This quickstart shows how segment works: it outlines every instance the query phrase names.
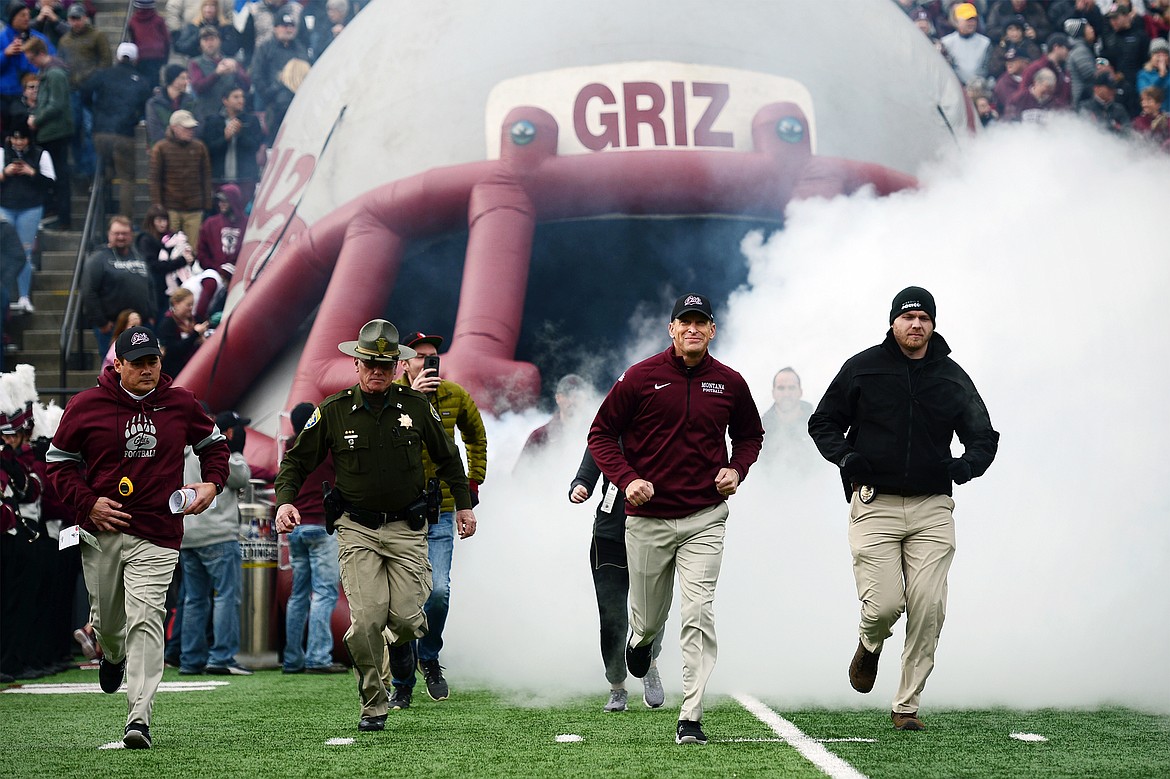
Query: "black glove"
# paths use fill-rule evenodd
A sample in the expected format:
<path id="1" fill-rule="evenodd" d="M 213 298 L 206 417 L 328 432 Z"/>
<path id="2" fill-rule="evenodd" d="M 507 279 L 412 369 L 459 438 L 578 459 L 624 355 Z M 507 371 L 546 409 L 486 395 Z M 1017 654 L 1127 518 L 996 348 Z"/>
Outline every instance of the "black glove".
<path id="1" fill-rule="evenodd" d="M 51 439 L 47 437 L 40 437 L 33 440 L 30 445 L 34 454 L 38 460 L 44 462 L 46 459 L 47 453 L 51 444 Z"/>
<path id="2" fill-rule="evenodd" d="M 0 467 L 8 476 L 8 483 L 13 492 L 18 498 L 23 497 L 27 487 L 28 475 L 24 467 L 17 459 L 15 449 L 5 445 L 0 455 Z"/>
<path id="3" fill-rule="evenodd" d="M 856 483 L 856 478 L 859 474 L 870 473 L 872 469 L 868 461 L 861 455 L 855 452 L 852 452 L 844 457 L 839 464 L 840 469 L 843 479 L 849 483 Z"/>
<path id="4" fill-rule="evenodd" d="M 971 480 L 973 476 L 970 464 L 964 458 L 951 458 L 947 464 L 948 475 L 955 484 L 963 484 Z"/>

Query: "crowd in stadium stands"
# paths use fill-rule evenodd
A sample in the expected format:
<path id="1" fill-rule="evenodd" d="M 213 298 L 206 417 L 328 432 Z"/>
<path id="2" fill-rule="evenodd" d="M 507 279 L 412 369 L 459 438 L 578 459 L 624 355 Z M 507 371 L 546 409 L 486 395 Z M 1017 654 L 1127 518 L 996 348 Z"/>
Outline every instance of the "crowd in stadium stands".
<path id="1" fill-rule="evenodd" d="M 175 270 L 171 249 L 145 258 L 155 278 L 157 299 L 166 299 L 187 281 L 212 267 L 221 275 L 216 284 L 190 282 L 197 298 L 201 288 L 228 284 L 256 186 L 286 111 L 311 67 L 364 4 L 364 0 L 260 0 L 232 4 L 231 0 L 167 0 L 161 15 L 154 0 L 133 0 L 123 40 L 113 41 L 93 24 L 96 8 L 90 0 L 10 0 L 0 23 L 0 123 L 4 140 L 5 200 L 0 209 L 6 240 L 14 230 L 27 258 L 24 263 L 6 261 L 0 305 L 5 318 L 34 311 L 28 292 L 36 231 L 77 229 L 70 207 L 72 190 L 87 191 L 100 162 L 106 174 L 106 213 L 128 216 L 136 234 L 140 225 L 154 226 L 157 208 L 166 213 L 169 223 L 160 244 L 181 233 L 188 266 Z M 135 204 L 135 183 L 143 178 L 151 182 L 151 217 Z M 143 156 L 135 142 L 138 125 L 145 124 L 148 150 Z M 147 326 L 160 322 L 169 309 L 141 312 Z M 210 318 L 216 312 L 204 303 L 196 309 Z"/>
<path id="2" fill-rule="evenodd" d="M 1053 112 L 1075 112 L 1112 133 L 1136 136 L 1170 152 L 1170 68 L 1170 0 L 1050 0 L 989 0 L 945 3 L 941 0 L 895 0 L 955 69 L 984 127 L 999 122 L 1043 122 Z"/>
<path id="3" fill-rule="evenodd" d="M 364 4 L 359 0 L 233 0 L 168 0 L 161 15 L 152 0 L 134 0 L 123 41 L 114 46 L 91 22 L 96 11 L 91 0 L 14 0 L 8 7 L 0 37 L 3 60 L 0 95 L 6 159 L 47 153 L 48 164 L 28 169 L 29 184 L 16 194 L 37 199 L 48 229 L 72 228 L 68 194 L 73 183 L 91 180 L 99 157 L 111 176 L 109 212 L 123 213 L 137 226 L 145 214 L 134 214 L 134 182 L 149 170 L 154 204 L 167 210 L 174 233 L 185 229 L 190 246 L 216 245 L 216 237 L 197 235 L 202 216 L 217 213 L 206 194 L 161 185 L 168 177 L 162 166 L 178 161 L 209 181 L 216 192 L 229 183 L 237 186 L 248 210 L 269 149 L 296 91 L 315 62 Z M 930 39 L 962 81 L 984 127 L 999 122 L 1042 122 L 1051 112 L 1074 112 L 1114 133 L 1139 136 L 1170 152 L 1170 0 L 973 0 L 893 0 Z M 29 251 L 37 221 L 25 200 L 2 209 Z M 24 275 L 15 289 L 3 289 L 15 313 L 32 311 Z M 134 138 L 138 123 L 145 122 L 149 144 L 145 160 L 135 151 Z M 16 151 L 8 140 L 14 132 L 26 135 L 28 150 Z M 45 55 L 26 51 L 32 38 L 44 40 Z M 169 295 L 184 274 L 179 272 L 158 295 Z M 238 249 L 242 234 L 229 237 Z"/>

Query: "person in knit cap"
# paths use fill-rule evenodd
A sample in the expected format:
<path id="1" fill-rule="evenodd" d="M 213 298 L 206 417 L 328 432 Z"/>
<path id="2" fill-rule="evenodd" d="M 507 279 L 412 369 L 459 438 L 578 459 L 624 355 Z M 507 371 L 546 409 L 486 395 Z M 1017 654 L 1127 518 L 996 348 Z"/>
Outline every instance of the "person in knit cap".
<path id="1" fill-rule="evenodd" d="M 934 666 L 935 651 L 945 615 L 947 576 L 955 550 L 953 486 L 983 475 L 996 456 L 999 434 L 993 429 L 986 406 L 968 375 L 950 356 L 950 347 L 935 330 L 936 302 L 929 291 L 913 285 L 894 295 L 889 316 L 890 327 L 883 342 L 847 359 L 809 420 L 808 430 L 824 458 L 838 467 L 851 510 L 848 537 L 861 612 L 858 644 L 848 670 L 850 685 L 861 694 L 873 690 L 883 645 L 904 610 L 907 616 L 901 675 L 890 715 L 896 730 L 924 730 L 919 714 L 919 697 Z M 960 457 L 951 456 L 951 445 L 956 433 L 965 450 Z"/>
<path id="2" fill-rule="evenodd" d="M 172 115 L 176 111 L 183 109 L 195 115 L 196 103 L 195 96 L 188 91 L 189 79 L 188 71 L 182 65 L 170 64 L 164 67 L 162 85 L 155 90 L 145 109 L 148 148 L 164 138 Z"/>

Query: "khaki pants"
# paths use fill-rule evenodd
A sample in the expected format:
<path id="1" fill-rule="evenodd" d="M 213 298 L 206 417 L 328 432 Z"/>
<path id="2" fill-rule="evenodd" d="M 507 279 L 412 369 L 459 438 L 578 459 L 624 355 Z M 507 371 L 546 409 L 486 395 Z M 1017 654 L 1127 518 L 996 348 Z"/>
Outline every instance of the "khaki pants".
<path id="1" fill-rule="evenodd" d="M 390 522 L 374 531 L 354 521 L 346 514 L 336 523 L 342 583 L 350 606 L 351 624 L 344 638 L 348 652 L 353 660 L 358 681 L 362 716 L 380 716 L 388 711 L 388 699 L 385 684 L 391 677 L 388 664 L 387 641 L 396 646 L 425 635 L 428 625 L 422 608 L 432 589 L 431 569 L 428 558 L 426 528 L 414 532 L 403 522 Z"/>
<path id="2" fill-rule="evenodd" d="M 134 138 L 112 133 L 96 133 L 93 138 L 95 149 L 103 164 L 106 186 L 112 188 L 116 177 L 118 181 L 118 203 L 119 213 L 125 216 L 135 223 L 133 210 L 134 206 L 134 191 L 136 182 L 135 163 L 136 156 Z"/>
<path id="3" fill-rule="evenodd" d="M 907 612 L 906 633 L 900 681 L 891 710 L 903 713 L 918 711 L 920 695 L 933 668 L 935 652 L 945 617 L 948 574 L 955 550 L 954 501 L 947 495 L 904 497 L 893 495 L 878 495 L 871 504 L 863 504 L 855 491 L 851 503 L 849 537 L 858 596 L 861 602 L 860 639 L 869 651 L 878 653 L 903 611 Z"/>
<path id="4" fill-rule="evenodd" d="M 126 682 L 129 710 L 126 725 L 136 721 L 150 725 L 154 695 L 162 678 L 164 666 L 164 624 L 166 596 L 180 551 L 161 547 L 138 537 L 118 532 L 100 532 L 95 534 L 100 551 L 85 543 L 81 544 L 82 567 L 90 601 L 91 619 L 95 634 L 107 660 L 116 663 L 126 659 Z"/>
<path id="5" fill-rule="evenodd" d="M 626 517 L 626 546 L 629 571 L 630 645 L 636 647 L 650 644 L 663 629 L 671 606 L 674 576 L 676 571 L 682 600 L 680 645 L 682 650 L 684 695 L 678 719 L 700 721 L 703 713 L 702 698 L 717 657 L 713 602 L 723 554 L 725 525 L 729 510 L 725 501 L 680 519 L 665 519 L 631 516 Z"/>
<path id="6" fill-rule="evenodd" d="M 186 235 L 193 248 L 197 247 L 204 212 L 200 210 L 184 211 L 168 209 L 169 228 L 172 233 L 182 230 Z"/>

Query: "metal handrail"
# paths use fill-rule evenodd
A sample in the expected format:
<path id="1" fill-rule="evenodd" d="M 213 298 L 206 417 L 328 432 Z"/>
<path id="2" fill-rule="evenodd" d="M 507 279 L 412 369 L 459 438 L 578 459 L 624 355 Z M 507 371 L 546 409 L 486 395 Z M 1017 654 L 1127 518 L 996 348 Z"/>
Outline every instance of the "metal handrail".
<path id="1" fill-rule="evenodd" d="M 71 394 L 67 389 L 67 373 L 73 361 L 75 344 L 77 348 L 76 354 L 81 355 L 84 351 L 82 345 L 84 330 L 80 321 L 81 305 L 80 283 L 85 261 L 93 244 L 95 230 L 105 219 L 104 206 L 105 202 L 104 189 L 106 180 L 100 156 L 97 162 L 85 219 L 63 317 L 59 340 L 59 394 L 62 405 L 67 400 L 66 395 Z M 126 41 L 128 37 L 130 17 L 133 12 L 133 0 L 128 0 L 119 43 Z"/>
<path id="2" fill-rule="evenodd" d="M 67 387 L 67 373 L 74 356 L 74 335 L 76 334 L 77 355 L 82 353 L 81 343 L 84 331 L 80 321 L 81 305 L 80 283 L 85 261 L 91 247 L 96 226 L 104 220 L 104 178 L 101 158 L 97 162 L 92 188 L 77 254 L 74 269 L 63 315 L 59 344 L 59 382 L 61 387 Z"/>

